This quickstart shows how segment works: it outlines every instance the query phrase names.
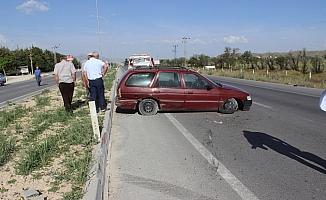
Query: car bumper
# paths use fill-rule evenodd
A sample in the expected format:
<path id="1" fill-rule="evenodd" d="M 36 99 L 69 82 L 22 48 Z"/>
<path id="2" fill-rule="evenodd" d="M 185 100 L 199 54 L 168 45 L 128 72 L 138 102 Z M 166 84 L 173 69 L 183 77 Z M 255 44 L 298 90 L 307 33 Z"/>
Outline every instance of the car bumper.
<path id="1" fill-rule="evenodd" d="M 243 103 L 243 109 L 242 110 L 246 111 L 250 110 L 250 108 L 252 104 L 252 100 L 245 100 Z"/>
<path id="2" fill-rule="evenodd" d="M 116 106 L 122 109 L 126 109 L 135 110 L 137 105 L 137 100 L 129 100 L 119 99 L 117 98 L 115 102 Z"/>

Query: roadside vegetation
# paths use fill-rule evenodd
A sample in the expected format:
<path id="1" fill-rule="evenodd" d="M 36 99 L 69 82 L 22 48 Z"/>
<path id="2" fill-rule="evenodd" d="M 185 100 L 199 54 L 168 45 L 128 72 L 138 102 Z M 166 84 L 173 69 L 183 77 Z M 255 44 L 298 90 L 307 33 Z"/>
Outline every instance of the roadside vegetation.
<path id="1" fill-rule="evenodd" d="M 263 81 L 297 85 L 309 87 L 326 88 L 325 82 L 326 78 L 326 72 L 324 72 L 326 68 L 326 51 L 308 51 L 305 49 L 298 51 L 291 51 L 287 53 L 271 53 L 259 54 L 248 51 L 240 53 L 240 49 L 237 48 L 225 47 L 224 53 L 215 57 L 210 57 L 206 55 L 195 55 L 186 60 L 187 66 L 195 70 L 211 75 L 227 76 L 231 77 Z M 185 58 L 176 58 L 178 59 L 164 60 L 160 61 L 162 66 L 184 66 Z M 205 70 L 205 66 L 210 66 L 215 68 L 217 70 Z"/>
<path id="2" fill-rule="evenodd" d="M 208 75 L 219 76 L 231 77 L 235 78 L 251 80 L 269 82 L 285 84 L 297 86 L 325 89 L 326 87 L 326 72 L 315 74 L 310 78 L 308 74 L 303 74 L 299 72 L 291 70 L 275 71 L 271 71 L 267 72 L 266 70 L 224 70 L 219 69 L 217 70 L 200 70 L 200 72 Z"/>
<path id="3" fill-rule="evenodd" d="M 56 89 L 51 91 L 47 90 L 23 103 L 8 106 L 0 111 L 0 166 L 1 186 L 0 199 L 21 199 L 22 195 L 23 189 L 32 188 L 41 192 L 43 196 L 49 199 L 81 199 L 83 195 L 83 188 L 88 178 L 89 167 L 92 160 L 92 149 L 96 141 L 93 137 L 92 127 L 84 89 L 79 81 L 74 93 L 73 104 L 75 109 L 73 114 L 67 114 L 64 110 L 60 92 Z M 112 84 L 115 77 L 115 70 L 111 70 L 105 79 L 106 94 L 108 101 Z M 99 124 L 103 125 L 104 113 L 99 113 Z"/>

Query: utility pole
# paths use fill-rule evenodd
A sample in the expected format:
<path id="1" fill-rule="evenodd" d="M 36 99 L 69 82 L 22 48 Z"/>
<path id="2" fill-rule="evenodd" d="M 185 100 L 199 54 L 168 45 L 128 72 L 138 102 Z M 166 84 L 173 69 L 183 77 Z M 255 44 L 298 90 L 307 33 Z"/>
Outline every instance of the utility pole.
<path id="1" fill-rule="evenodd" d="M 33 67 L 32 53 L 30 49 L 30 54 L 29 55 L 31 68 L 31 73 L 34 74 Z"/>
<path id="2" fill-rule="evenodd" d="M 176 67 L 176 59 L 177 49 L 178 45 L 173 45 L 173 51 L 172 51 L 174 54 L 174 63 Z"/>
<path id="3" fill-rule="evenodd" d="M 98 0 L 96 0 L 96 11 L 97 15 L 96 13 L 97 25 L 97 29 L 98 45 L 98 50 L 100 54 L 101 57 L 102 55 L 101 46 L 100 31 L 100 26 L 99 13 L 98 4 Z"/>
<path id="4" fill-rule="evenodd" d="M 57 63 L 56 52 L 55 48 L 56 49 L 58 49 L 60 47 L 60 43 L 59 45 L 55 45 L 52 47 L 54 56 L 54 65 Z"/>
<path id="5" fill-rule="evenodd" d="M 186 40 L 189 40 L 191 38 L 189 37 L 184 37 L 183 36 L 182 41 L 184 48 L 184 67 L 187 67 L 186 54 Z"/>

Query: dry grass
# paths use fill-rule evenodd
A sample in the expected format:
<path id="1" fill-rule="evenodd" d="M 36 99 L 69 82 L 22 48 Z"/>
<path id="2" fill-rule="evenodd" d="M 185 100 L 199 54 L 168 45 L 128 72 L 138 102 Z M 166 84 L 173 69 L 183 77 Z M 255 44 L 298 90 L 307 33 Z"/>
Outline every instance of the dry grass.
<path id="1" fill-rule="evenodd" d="M 231 77 L 243 79 L 254 80 L 260 81 L 277 83 L 293 85 L 316 88 L 325 89 L 326 87 L 326 72 L 318 74 L 312 74 L 311 78 L 310 80 L 309 74 L 303 74 L 300 72 L 290 70 L 286 71 L 268 71 L 268 75 L 266 70 L 252 70 L 223 70 L 219 69 L 217 70 L 202 70 L 201 72 L 205 74 L 211 75 Z"/>

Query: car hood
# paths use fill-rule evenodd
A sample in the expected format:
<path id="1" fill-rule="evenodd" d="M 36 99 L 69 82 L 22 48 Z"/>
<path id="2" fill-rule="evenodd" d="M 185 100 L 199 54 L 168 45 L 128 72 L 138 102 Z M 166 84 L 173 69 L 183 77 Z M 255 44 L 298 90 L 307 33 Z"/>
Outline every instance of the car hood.
<path id="1" fill-rule="evenodd" d="M 249 95 L 250 94 L 246 91 L 242 89 L 238 88 L 237 87 L 225 84 L 221 84 L 222 86 L 222 88 L 230 90 L 236 90 L 234 91 L 245 93 Z"/>

